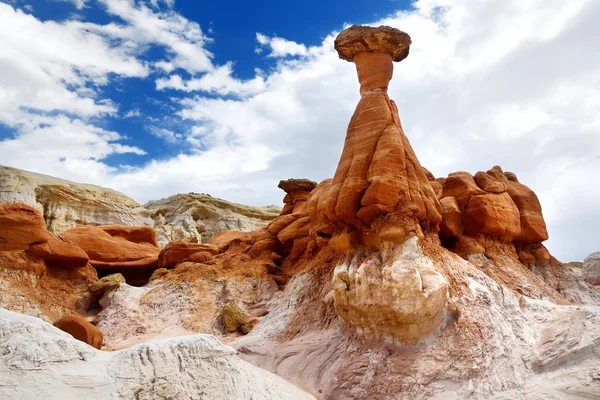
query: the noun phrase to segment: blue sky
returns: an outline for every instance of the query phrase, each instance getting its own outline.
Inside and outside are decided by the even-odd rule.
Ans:
[[[419,0],[411,3],[399,1],[207,2],[175,0],[70,0],[44,1],[0,0],[0,164],[120,190],[142,203],[178,193],[202,192],[240,203],[256,205],[281,204],[282,194],[276,185],[280,179],[305,177],[318,181],[333,176],[342,148],[346,127],[360,96],[354,65],[339,59],[332,46],[335,35],[347,24],[389,25],[407,31],[413,38],[409,58],[396,65],[389,92],[398,105],[403,127],[422,165],[441,177],[455,171],[478,172],[496,165],[513,172],[539,195],[549,230],[551,252],[563,260],[577,260],[600,248],[596,234],[600,218],[600,186],[595,184],[600,173],[600,31],[600,2],[593,0]]]
[[[267,72],[276,67],[277,59],[268,57],[266,52],[257,53],[257,32],[273,37],[280,37],[309,46],[319,45],[327,35],[342,28],[344,23],[364,23],[390,14],[400,9],[410,7],[410,2],[385,0],[372,2],[356,1],[316,1],[290,2],[273,0],[258,2],[239,1],[223,2],[178,1],[171,7],[166,3],[158,2],[156,8],[149,2],[144,4],[156,12],[174,12],[199,25],[207,40],[204,48],[211,53],[211,62],[217,66],[232,62],[232,76],[242,80],[255,78],[257,68]],[[99,88],[99,95],[112,99],[119,111],[111,115],[104,115],[94,123],[107,130],[118,132],[127,137],[126,144],[143,150],[146,154],[123,153],[110,155],[103,159],[104,163],[115,168],[143,165],[151,160],[169,158],[175,153],[188,153],[190,149],[185,143],[170,141],[151,133],[164,129],[183,135],[199,122],[182,119],[174,113],[179,110],[172,99],[185,97],[180,91],[168,88],[158,91],[154,80],[170,76],[163,71],[154,71],[151,75],[152,79],[135,77],[114,79],[111,84]],[[112,13],[108,12],[106,4],[94,1],[45,1],[16,1],[8,3],[43,21],[67,21],[75,19],[100,25],[127,22]],[[151,63],[169,57],[164,46],[151,45],[138,55],[138,59]],[[173,72],[188,79],[204,73],[191,73],[182,68]],[[0,132],[0,139],[12,136],[15,130],[5,127]],[[214,98],[214,94],[203,92],[202,96]]]

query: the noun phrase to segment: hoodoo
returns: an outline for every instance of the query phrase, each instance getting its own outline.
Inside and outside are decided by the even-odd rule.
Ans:
[[[356,63],[361,98],[348,127],[342,155],[328,192],[320,194],[327,196],[326,218],[330,223],[331,247],[346,254],[346,260],[335,269],[333,280],[336,312],[347,322],[364,332],[387,335],[406,343],[413,343],[433,330],[442,322],[447,294],[447,281],[434,269],[431,261],[420,252],[418,239],[430,233],[437,234],[442,218],[442,207],[402,128],[396,105],[387,94],[388,86],[393,74],[393,62],[401,61],[407,56],[411,42],[409,35],[399,30],[384,26],[376,28],[353,26],[339,33],[334,43],[340,58]],[[316,235],[327,235],[319,227],[315,227]]]

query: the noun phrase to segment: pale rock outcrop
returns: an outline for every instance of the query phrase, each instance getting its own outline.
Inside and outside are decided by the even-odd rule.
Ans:
[[[409,238],[402,246],[384,253],[374,252],[367,255],[356,254],[349,260],[340,264],[335,268],[333,276],[333,290],[336,312],[347,322],[357,327],[366,334],[382,335],[390,340],[398,340],[402,343],[417,344],[420,339],[426,336],[439,326],[444,317],[447,298],[448,285],[444,276],[437,272],[431,259],[422,253],[417,242],[417,237]]]
[[[114,190],[93,185],[76,183],[65,180],[44,175],[12,168],[0,166],[0,203],[21,202],[32,206],[41,212],[45,220],[48,231],[55,233],[60,233],[79,225],[92,225],[92,226],[113,224],[134,225],[150,225],[152,221],[148,212],[139,204],[130,198]]]
[[[588,305],[558,305],[549,300],[534,299],[517,293],[483,273],[480,268],[450,252],[426,243],[421,252],[432,261],[436,270],[450,283],[444,321],[438,328],[421,340],[418,346],[401,346],[390,344],[391,338],[377,338],[376,329],[365,336],[363,329],[350,330],[335,317],[337,304],[331,294],[334,284],[330,282],[334,271],[317,267],[329,261],[330,253],[323,251],[308,266],[312,268],[291,277],[280,298],[272,299],[270,311],[248,335],[236,339],[232,344],[243,358],[262,368],[266,368],[298,386],[308,389],[319,399],[407,398],[414,399],[457,399],[478,398],[501,399],[569,399],[595,398],[600,396],[600,387],[597,383],[600,342],[600,296],[583,287],[569,288],[578,299]]]
[[[583,262],[581,274],[583,279],[590,284],[600,286],[600,252],[595,252],[586,257]]]
[[[90,285],[89,288],[90,292],[96,295],[102,295],[107,292],[117,288],[122,284],[126,282],[125,277],[120,273],[115,273],[103,277]]]
[[[174,399],[204,398],[214,400],[243,400],[251,398],[258,400],[306,400],[314,398],[278,377],[239,359],[233,348],[223,345],[212,335],[197,335],[172,338],[141,344],[121,351],[101,352],[73,338],[68,334],[38,319],[0,309],[0,398],[13,399],[122,399],[126,398],[147,399],[167,398]]]
[[[188,239],[196,240],[200,243],[207,240],[216,233],[223,230],[253,231],[265,226],[280,213],[280,208],[275,206],[261,207],[254,207],[233,203],[203,194],[190,193],[176,195],[166,198],[149,202],[144,205],[156,217],[154,224],[159,244],[162,248],[170,241]],[[164,220],[158,217],[163,214]]]
[[[43,214],[48,232],[59,234],[80,225],[95,226],[108,225],[149,226],[155,228],[159,246],[164,247],[168,242],[176,240],[195,240],[199,242],[205,241],[218,231],[231,229],[250,231],[262,228],[282,210],[278,206],[254,207],[237,204],[202,194],[182,194],[159,200],[151,201],[143,206],[127,196],[114,190],[93,185],[77,183],[36,173],[0,166],[0,203],[20,202],[32,206]]]

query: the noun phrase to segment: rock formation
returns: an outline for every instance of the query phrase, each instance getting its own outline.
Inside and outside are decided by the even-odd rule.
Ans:
[[[216,400],[246,399],[267,400],[275,399],[290,400],[308,400],[314,398],[276,376],[239,359],[232,348],[224,345],[211,335],[196,335],[162,340],[138,345],[121,351],[101,352],[46,323],[35,318],[0,309],[0,398],[5,399],[104,399],[178,399],[201,398]]]
[[[152,224],[149,212],[132,199],[114,190],[91,185],[76,183],[36,173],[0,166],[0,203],[20,202],[30,205],[37,209],[44,217],[48,231],[58,234],[80,225],[106,225],[113,224],[136,225],[148,225]]]
[[[157,233],[157,239],[161,248],[171,241],[193,239],[200,243],[206,241],[216,233],[223,230],[253,231],[263,227],[279,214],[280,208],[275,206],[261,207],[254,207],[237,204],[203,194],[191,193],[187,194],[180,194],[163,199],[148,202],[145,206],[155,216],[154,227]]]
[[[66,238],[86,252],[89,257],[90,263],[102,276],[114,273],[121,273],[130,284],[142,284],[148,281],[154,270],[158,268],[158,257],[160,250],[157,244],[154,230],[150,227],[134,227],[119,225],[109,225],[100,227],[80,226],[63,232],[62,236]]]
[[[206,262],[210,260],[212,256],[219,253],[219,247],[212,244],[201,244],[188,242],[182,240],[178,241],[170,242],[166,247],[161,250],[158,260],[158,266],[161,268],[169,268],[190,259],[202,262]]]
[[[341,58],[355,63],[360,84],[361,99],[350,122],[338,167],[328,189],[320,191],[318,199],[313,200],[313,214],[319,214],[319,202],[326,204],[324,218],[317,217],[312,232],[328,241],[333,249],[346,254],[346,259],[335,268],[333,279],[334,301],[336,311],[346,322],[364,332],[387,336],[405,343],[414,343],[434,330],[443,320],[448,288],[445,278],[436,271],[431,260],[420,251],[416,239],[439,231],[442,218],[442,208],[425,172],[415,155],[402,129],[395,103],[387,95],[388,85],[392,77],[393,61],[400,61],[407,56],[411,40],[407,34],[392,28],[374,28],[353,26],[340,33],[335,42],[335,47]]]
[[[159,246],[163,247],[171,241],[186,239],[205,241],[218,231],[230,229],[249,231],[260,229],[279,214],[280,209],[276,206],[262,207],[253,207],[232,203],[206,195],[189,193],[177,195],[164,199],[152,201],[143,206],[123,194],[113,190],[92,185],[81,184],[36,173],[0,166],[0,204],[5,203],[19,202],[27,204],[38,210],[44,217],[48,231],[58,234],[80,225],[98,226],[115,224],[119,225],[138,226],[147,225],[155,228]]]
[[[591,284],[596,286],[600,286],[600,252],[595,252],[586,257],[583,263],[582,268],[582,278],[587,282]]]
[[[103,336],[99,329],[78,315],[67,315],[62,317],[54,323],[54,326],[69,334],[74,338],[87,344],[97,349],[101,349],[103,341]]]
[[[126,282],[125,277],[120,273],[115,273],[103,277],[90,285],[89,287],[89,291],[96,295],[102,295],[111,290],[118,288],[121,284]]]
[[[96,271],[89,265],[87,253],[64,237],[47,232],[42,215],[32,207],[19,202],[9,204],[0,204],[0,306],[28,314],[41,317],[48,321],[53,321],[64,315],[78,312],[85,313],[94,300],[86,287],[97,279]]]
[[[230,348],[196,333],[210,333],[238,350],[239,356],[288,380],[320,399],[575,398],[599,398],[600,294],[552,256],[541,243],[548,238],[540,204],[534,192],[499,167],[475,173],[459,172],[438,178],[421,166],[402,128],[396,106],[387,93],[394,63],[409,55],[410,37],[396,28],[352,27],[341,32],[334,44],[341,58],[356,64],[361,97],[349,126],[335,176],[318,184],[306,179],[285,179],[278,184],[285,193],[284,206],[268,224],[248,233],[230,228],[217,233],[203,243],[191,234],[164,247],[160,254],[151,234],[143,229],[119,227],[77,228],[65,233],[65,243],[81,245],[93,264],[131,257],[143,260],[150,251],[161,274],[140,287],[131,286],[116,275],[88,287],[101,298],[90,317],[104,335],[104,349],[116,351],[101,355],[80,342],[67,346],[74,358],[58,355],[61,362],[90,371],[109,371],[91,382],[101,382],[95,397],[115,388],[125,397],[135,389],[138,396],[184,398],[200,392],[213,399],[227,392],[227,398],[248,395],[234,383],[244,368]],[[0,387],[0,395],[16,393],[14,382],[37,378],[38,370],[26,371],[31,354],[13,337],[39,329],[52,338],[57,333],[29,320],[14,333],[2,333],[3,318],[13,327],[15,316],[0,309],[0,376],[10,383]],[[39,217],[12,238],[8,229],[1,245],[15,250],[0,251],[0,268],[5,254],[15,253],[12,266],[53,271],[41,255],[31,258],[39,236],[51,247],[63,249],[44,234]],[[150,206],[157,222],[184,216],[188,234],[207,220],[199,195],[182,196]],[[41,346],[52,370],[55,351],[65,346]],[[593,277],[597,269],[590,255],[582,273]],[[75,397],[85,397],[88,386],[67,389]],[[267,391],[267,398],[286,398],[277,391]],[[9,302],[6,307],[28,313],[39,312],[20,308]],[[10,284],[22,289],[23,281],[11,280]],[[165,203],[184,204],[168,211]],[[126,369],[127,381],[115,378]],[[49,314],[55,310],[47,306],[39,311]],[[260,382],[253,396],[261,398]],[[7,359],[20,361],[6,368]],[[7,303],[0,290],[0,306]],[[13,215],[7,224],[18,225]],[[55,293],[41,285],[43,293]]]

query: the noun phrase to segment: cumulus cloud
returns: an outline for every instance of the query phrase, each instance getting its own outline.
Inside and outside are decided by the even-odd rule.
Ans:
[[[261,46],[270,48],[271,52],[268,56],[273,57],[300,56],[306,56],[309,51],[305,45],[297,43],[296,42],[277,37],[270,37],[260,33],[256,33],[256,40]],[[257,48],[257,53],[261,53],[261,47]]]
[[[178,75],[172,75],[168,78],[160,78],[156,80],[156,86],[157,90],[172,89],[181,90],[187,92],[195,92],[199,91],[224,95],[233,94],[241,96],[253,95],[265,91],[265,80],[259,75],[252,79],[248,80],[243,80],[237,79],[232,76],[233,71],[232,66],[231,62],[217,68],[210,73],[204,74],[199,78],[195,78],[185,81]]]
[[[422,164],[439,177],[460,169],[473,173],[498,165],[517,174],[520,180],[538,192],[549,228],[551,253],[563,260],[580,259],[598,248],[595,232],[600,221],[600,210],[596,205],[600,192],[595,182],[600,174],[600,114],[600,82],[596,76],[600,63],[599,3],[592,0],[471,1],[419,0],[412,10],[399,12],[378,21],[351,21],[355,23],[387,24],[407,31],[413,39],[410,56],[396,67],[389,94],[398,104],[403,126]],[[26,164],[9,155],[28,145],[39,150],[42,146],[21,137],[0,143],[0,158],[6,164],[120,189],[140,201],[181,192],[200,191],[243,203],[256,204],[279,203],[282,196],[275,186],[279,178],[304,177],[319,181],[332,175],[339,159],[347,125],[359,97],[354,64],[339,60],[333,48],[334,32],[319,45],[310,47],[281,38],[257,34],[257,43],[277,65],[273,70],[246,81],[235,79],[234,64],[214,66],[210,54],[204,47],[207,41],[199,27],[170,10],[161,12],[125,1],[105,0],[109,11],[126,21],[126,25],[110,24],[96,28],[79,22],[88,34],[106,35],[132,44],[109,49],[125,60],[151,41],[167,48],[169,57],[150,66],[133,57],[119,74],[144,77],[153,68],[172,74],[165,78],[154,78],[157,90],[175,89],[188,97],[172,99],[180,119],[194,128],[183,130],[168,129],[178,141],[190,144],[192,151],[123,170],[112,169],[101,161],[107,152],[138,151],[133,148],[106,147],[106,143],[116,144],[113,133],[100,145],[90,136],[92,152],[81,158],[73,157],[57,145],[47,155],[41,150],[30,155],[36,160]],[[69,91],[61,95],[58,84],[55,107],[68,107],[80,116],[115,112],[116,105]],[[44,87],[54,88],[41,74],[40,84],[30,89],[20,102],[44,109],[49,107]],[[77,81],[104,83],[102,69],[75,76],[65,68],[53,68],[52,72]],[[1,73],[18,74],[18,69],[0,68]],[[2,121],[20,117],[5,111]],[[193,77],[186,79],[177,70],[182,69]],[[101,138],[108,133],[88,129]],[[2,104],[0,95],[0,113],[11,105]],[[81,168],[86,168],[86,176],[80,178]]]

